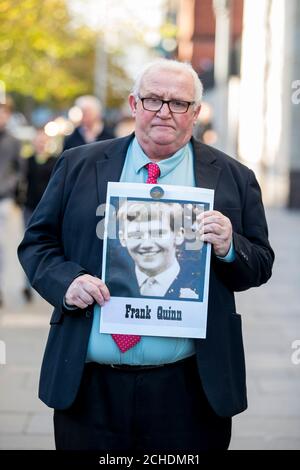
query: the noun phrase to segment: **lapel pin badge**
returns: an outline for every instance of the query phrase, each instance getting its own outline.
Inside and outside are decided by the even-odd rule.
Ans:
[[[154,186],[150,191],[150,196],[154,199],[161,199],[164,195],[164,190],[159,186]]]

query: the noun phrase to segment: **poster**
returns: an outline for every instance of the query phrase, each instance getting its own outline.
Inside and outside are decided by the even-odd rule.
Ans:
[[[201,212],[213,209],[214,190],[179,186],[121,183],[108,183],[104,230],[102,278],[110,290],[111,298],[102,309],[100,321],[100,332],[105,333],[116,333],[171,337],[206,338],[207,309],[211,246],[201,240],[198,216]]]

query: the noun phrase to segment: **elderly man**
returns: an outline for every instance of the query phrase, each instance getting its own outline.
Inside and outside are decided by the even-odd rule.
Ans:
[[[102,115],[102,106],[100,101],[98,98],[91,95],[84,95],[76,99],[75,104],[80,110],[82,115],[80,125],[74,129],[73,133],[65,138],[63,146],[63,150],[94,142],[113,138],[114,136],[113,132],[105,125]]]
[[[188,65],[173,61],[159,60],[146,66],[135,83],[129,102],[136,124],[135,135],[82,147],[65,152],[59,160],[49,185],[33,217],[19,250],[20,260],[33,286],[55,308],[50,321],[51,327],[42,367],[39,396],[49,406],[55,408],[54,417],[56,445],[58,449],[94,449],[100,451],[195,451],[228,448],[231,434],[231,417],[247,408],[244,358],[240,315],[236,313],[234,293],[265,283],[271,275],[274,254],[269,244],[267,227],[259,187],[252,171],[219,151],[191,139],[192,131],[200,110],[202,86],[195,71]],[[215,209],[200,214],[198,220],[203,240],[212,244],[212,254],[208,308],[207,337],[197,340],[182,338],[124,335],[99,334],[100,307],[109,300],[109,290],[101,279],[102,240],[96,237],[96,207],[106,201],[106,185],[108,181],[162,183],[215,189]]]

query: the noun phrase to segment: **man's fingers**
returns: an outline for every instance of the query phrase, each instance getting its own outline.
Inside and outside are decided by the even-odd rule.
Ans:
[[[92,305],[94,303],[94,299],[93,297],[87,290],[81,289],[81,290],[78,295],[78,298],[86,304],[88,305]]]
[[[224,243],[226,241],[219,236],[211,232],[203,234],[200,237],[201,241],[207,242],[210,243],[215,246],[216,245],[220,245]]]
[[[200,226],[200,233],[213,233],[217,235],[222,235],[222,234],[224,231],[223,226],[222,228],[219,224],[213,223],[209,223],[211,224],[206,224],[201,228]]]
[[[200,241],[211,243],[214,251],[217,256],[225,257],[229,250],[232,240],[232,227],[230,219],[228,218],[220,212],[214,210],[212,211],[206,211],[198,214],[197,218],[198,228],[200,236]]]
[[[85,275],[88,276],[88,280],[97,287],[100,292],[100,294],[106,302],[107,301],[110,299],[110,294],[108,289],[104,282],[99,278],[95,277],[96,276]],[[96,301],[96,298],[95,299]]]
[[[103,281],[100,282],[102,282],[101,291],[101,292],[103,296],[105,301],[108,301],[110,298],[110,294],[109,290]]]
[[[88,304],[87,304],[80,299],[78,299],[74,302],[73,306],[74,305],[81,309],[84,309],[88,307]]]
[[[85,286],[86,291],[92,299],[92,304],[95,300],[99,305],[104,305],[105,301],[105,299],[101,292],[100,287],[97,286],[93,283],[88,284],[88,282]]]
[[[66,303],[71,306],[76,306],[80,308],[85,308],[89,305],[91,305],[95,302],[102,306],[105,302],[109,300],[110,296],[109,291],[107,287],[102,280],[90,275],[87,274],[80,276],[73,281],[69,287],[66,293],[65,298]]]
[[[232,228],[230,219],[229,219],[218,211],[209,211],[202,213],[197,217],[198,227],[199,233],[203,235],[205,233],[213,233],[218,235],[231,236]]]
[[[227,217],[220,213],[212,214],[209,215],[209,213],[202,213],[204,214],[200,214],[197,218],[197,220],[200,225],[204,225],[212,223],[215,223],[221,225],[225,225],[230,223],[230,221]]]

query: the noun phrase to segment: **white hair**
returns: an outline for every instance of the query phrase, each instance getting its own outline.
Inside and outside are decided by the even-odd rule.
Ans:
[[[79,97],[78,97],[75,102],[75,105],[79,107],[80,108],[87,106],[94,108],[99,114],[100,116],[102,113],[102,105],[100,100],[96,97],[92,95],[84,95]]]
[[[154,68],[174,71],[177,72],[188,72],[192,76],[194,84],[194,98],[196,105],[200,104],[202,99],[203,93],[203,86],[201,81],[198,75],[191,65],[191,64],[184,62],[180,62],[180,61],[161,58],[162,59],[157,59],[149,63],[141,70],[136,79],[132,88],[132,96],[138,97],[139,92],[144,78],[149,71]]]

